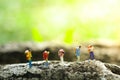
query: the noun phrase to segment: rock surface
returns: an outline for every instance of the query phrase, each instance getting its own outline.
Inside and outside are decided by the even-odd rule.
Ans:
[[[79,63],[75,62],[65,62],[62,66],[62,64],[58,62],[60,61],[49,61],[49,66],[47,67],[44,66],[44,61],[33,62],[32,64],[33,64],[32,68],[28,68],[28,64],[26,63],[18,64],[4,65],[0,65],[0,80],[120,80],[120,66],[115,65],[113,64],[103,63],[99,61],[95,60],[85,60],[87,61],[77,62]]]

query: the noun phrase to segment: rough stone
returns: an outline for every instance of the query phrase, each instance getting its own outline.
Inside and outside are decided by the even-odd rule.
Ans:
[[[112,64],[105,63],[95,60],[85,60],[87,61],[78,62],[80,63],[72,62],[65,62],[65,64],[63,65],[60,64],[59,61],[49,61],[49,66],[48,68],[44,68],[43,63],[44,63],[43,61],[33,62],[33,66],[32,68],[28,68],[26,64],[26,63],[21,64],[17,64],[5,65],[0,68],[0,79],[3,80],[9,80],[7,79],[12,80],[120,80],[120,73],[119,75],[120,68],[119,66]],[[119,72],[114,72],[117,70]]]

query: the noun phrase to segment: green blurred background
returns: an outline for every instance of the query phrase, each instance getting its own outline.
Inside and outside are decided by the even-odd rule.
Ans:
[[[94,40],[105,39],[114,41],[119,42],[120,38],[120,11],[120,0],[0,0],[0,44],[8,43],[13,42],[18,42],[33,41],[37,42],[52,41],[64,42],[70,44],[76,42],[83,42],[91,40]]]

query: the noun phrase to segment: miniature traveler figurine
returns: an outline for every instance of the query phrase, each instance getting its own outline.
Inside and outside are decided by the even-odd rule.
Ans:
[[[48,61],[49,51],[46,51],[46,49],[43,53],[43,59],[46,61],[44,65],[47,67],[48,67]]]
[[[90,59],[93,60],[94,58],[94,51],[93,53],[94,47],[91,45],[88,46],[88,51],[90,55]]]
[[[63,65],[64,62],[64,53],[65,53],[63,49],[61,49],[58,51],[58,55],[60,58],[60,60]]]
[[[79,62],[80,58],[80,50],[81,46],[77,46],[79,47],[76,47],[75,51],[77,59],[77,62]]]
[[[32,58],[31,60],[32,56],[31,51],[32,50],[28,49],[26,50],[25,51],[26,59],[27,59],[29,64],[29,68],[33,67],[32,66]]]

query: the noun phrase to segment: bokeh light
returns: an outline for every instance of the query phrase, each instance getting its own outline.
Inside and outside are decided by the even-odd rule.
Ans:
[[[12,1],[6,0],[1,0],[0,3],[0,30],[0,43],[13,42],[33,41],[43,42],[46,41],[58,41],[68,43],[74,43],[74,41],[83,42],[83,41],[96,40],[104,39],[111,40],[118,42],[119,42],[120,38],[119,32],[120,30],[120,23],[119,25],[120,17],[120,10],[119,12],[120,5],[120,1],[118,0],[33,0],[10,0]]]

